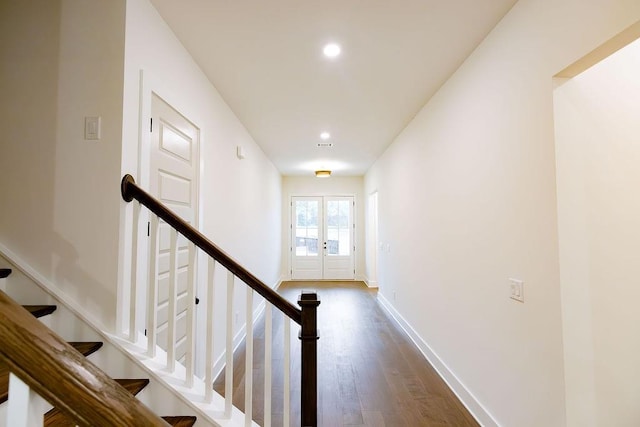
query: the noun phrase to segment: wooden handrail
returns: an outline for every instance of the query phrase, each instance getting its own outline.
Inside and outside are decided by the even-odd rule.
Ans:
[[[205,236],[169,209],[159,201],[136,184],[134,178],[128,174],[123,177],[121,184],[121,193],[124,200],[130,202],[135,199],[193,243],[257,292],[274,306],[300,325],[302,324],[302,314],[300,310],[252,274],[213,243]]]
[[[6,362],[10,370],[39,395],[73,419],[78,425],[85,426],[110,427],[115,425],[136,427],[151,426],[169,426],[166,422],[154,413],[62,339],[4,293],[0,292],[0,359]]]

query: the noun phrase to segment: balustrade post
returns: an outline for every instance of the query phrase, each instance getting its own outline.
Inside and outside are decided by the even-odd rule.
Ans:
[[[304,292],[299,296],[298,303],[302,310],[301,323],[301,329],[299,337],[301,340],[301,416],[302,426],[307,427],[317,427],[317,341],[319,338],[317,327],[317,308],[320,302],[316,292]]]

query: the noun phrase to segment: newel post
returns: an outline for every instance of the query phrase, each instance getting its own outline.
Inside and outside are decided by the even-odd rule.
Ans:
[[[301,416],[302,426],[307,427],[317,427],[317,341],[319,338],[317,327],[317,307],[321,304],[316,292],[304,292],[299,296],[298,303],[301,308],[302,314],[301,330],[299,337],[301,340]]]

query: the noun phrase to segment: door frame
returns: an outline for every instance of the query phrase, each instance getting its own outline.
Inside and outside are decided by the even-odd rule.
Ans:
[[[366,251],[365,257],[366,265],[366,282],[369,287],[378,289],[379,277],[379,193],[377,189],[368,194],[366,220],[367,224],[365,241]]]
[[[358,195],[354,193],[320,193],[315,192],[311,193],[293,193],[289,194],[289,199],[287,205],[288,209],[288,235],[287,246],[289,254],[287,258],[288,262],[286,276],[288,280],[292,280],[293,258],[293,249],[292,245],[293,239],[293,197],[318,197],[322,198],[329,197],[353,197],[353,210],[352,214],[353,222],[352,232],[353,256],[353,268],[354,270],[353,279],[342,279],[346,281],[353,280],[358,280],[357,256],[360,249],[357,242],[359,224],[357,220],[358,216]],[[295,279],[302,281],[309,280],[313,280],[317,281],[322,280],[333,280],[331,279]],[[322,208],[324,211],[324,200]]]

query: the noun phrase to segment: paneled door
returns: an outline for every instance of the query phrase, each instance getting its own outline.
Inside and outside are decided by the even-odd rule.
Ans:
[[[199,129],[192,123],[154,93],[152,100],[150,167],[150,192],[188,223],[197,227],[197,219],[199,147]],[[158,264],[158,345],[166,350],[168,332],[168,301],[170,258],[170,227],[161,220],[159,227]],[[178,261],[177,265],[178,283],[177,291],[178,295],[176,314],[176,360],[182,361],[186,352],[186,306],[194,301],[187,301],[188,267],[189,262],[187,240],[181,235],[178,240]]]
[[[354,198],[350,196],[332,196],[312,197],[300,196],[293,197],[291,202],[292,214],[291,233],[292,237],[291,248],[291,277],[295,280],[351,280],[355,278],[354,259]]]

